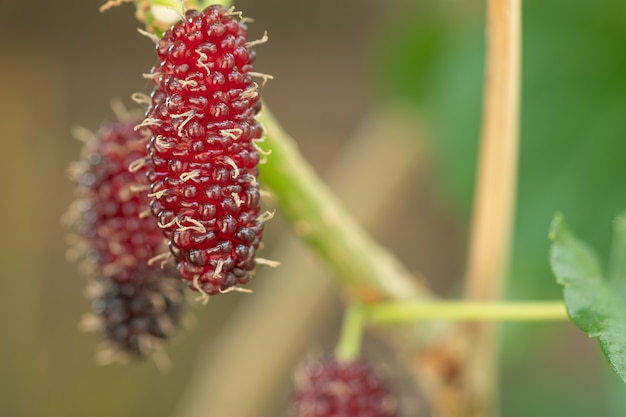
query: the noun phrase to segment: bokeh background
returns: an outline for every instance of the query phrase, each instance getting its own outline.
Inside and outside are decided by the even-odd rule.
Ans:
[[[309,353],[333,348],[342,309],[324,268],[292,237],[279,216],[267,227],[265,257],[279,259],[283,265],[276,271],[261,270],[253,282],[254,295],[236,294],[212,299],[208,306],[191,308],[194,323],[167,348],[174,369],[164,374],[152,362],[102,367],[93,362],[99,336],[78,332],[79,317],[90,308],[83,295],[85,280],[65,258],[67,232],[59,220],[74,195],[65,167],[79,156],[80,143],[69,135],[74,124],[96,130],[104,119],[113,118],[109,100],[117,96],[130,105],[130,94],[150,88],[141,76],[155,61],[151,42],[139,35],[130,4],[100,14],[98,1],[0,1],[0,146],[0,413],[1,417],[134,416],[281,416],[288,397],[291,366]],[[250,29],[253,37],[268,31],[271,42],[258,48],[257,69],[276,77],[263,91],[264,98],[319,173],[326,178],[362,178],[381,182],[344,184],[340,197],[356,211],[369,204],[381,207],[363,223],[439,294],[456,295],[463,264],[481,109],[484,51],[484,3],[476,0],[356,0],[332,1],[240,0],[237,7],[256,20]],[[547,231],[554,211],[563,211],[571,226],[603,255],[608,253],[611,219],[626,206],[626,47],[626,5],[623,1],[529,0],[523,6],[523,93],[520,180],[514,252],[508,295],[509,299],[554,299],[561,296],[549,269]],[[626,416],[626,387],[608,368],[597,344],[569,323],[507,326],[503,344],[502,413],[506,416]],[[344,158],[359,158],[358,139],[368,135],[392,154],[417,153],[415,165],[402,174],[401,189],[390,196],[381,192],[388,171],[381,158],[371,157],[362,166],[369,174],[350,172]],[[401,374],[394,366],[393,354],[375,340],[368,341],[372,355],[388,366],[387,375],[400,386]],[[407,400],[404,415],[427,415],[415,395]]]

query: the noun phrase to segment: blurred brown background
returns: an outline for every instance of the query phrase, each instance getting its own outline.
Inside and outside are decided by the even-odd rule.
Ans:
[[[0,121],[2,126],[0,176],[0,384],[0,417],[143,416],[277,416],[285,406],[292,362],[311,351],[332,348],[340,317],[339,298],[324,284],[317,288],[318,304],[299,312],[299,297],[308,298],[307,289],[277,292],[306,272],[326,281],[325,270],[310,256],[285,252],[283,240],[290,238],[279,215],[267,228],[264,256],[281,260],[283,272],[261,270],[252,284],[260,305],[274,309],[273,313],[255,311],[249,295],[237,294],[212,299],[208,306],[192,308],[196,323],[167,349],[175,368],[168,374],[160,373],[152,362],[100,368],[93,361],[99,335],[79,333],[77,323],[89,306],[82,293],[85,280],[63,256],[67,248],[60,219],[74,193],[65,173],[68,163],[78,158],[80,145],[68,132],[77,123],[95,131],[103,120],[113,117],[109,102],[117,96],[130,106],[130,94],[150,88],[141,76],[155,61],[151,42],[139,34],[130,4],[100,14],[98,1],[37,0],[18,2],[0,1]],[[395,114],[390,100],[382,105],[379,101],[385,73],[372,70],[372,58],[385,56],[380,34],[393,29],[397,20],[408,29],[405,9],[416,15],[423,9],[439,19],[417,48],[443,50],[445,42],[433,34],[442,31],[452,38],[465,30],[481,35],[483,3],[475,1],[450,1],[435,13],[421,3],[355,0],[331,1],[241,0],[236,7],[255,19],[249,30],[253,39],[268,30],[270,42],[257,48],[257,70],[276,77],[263,89],[263,97],[317,170],[328,178],[342,177],[338,153],[354,137],[363,136],[363,131],[390,132],[401,124],[418,123],[415,149],[430,149],[427,139],[446,134],[446,128],[420,128],[437,124],[437,118],[423,118],[421,101],[414,109],[414,117]],[[461,271],[467,207],[455,204],[468,192],[441,193],[430,155],[411,161],[402,179],[403,188],[366,221],[378,239],[395,251],[417,275],[428,276],[437,292],[455,291],[455,281]],[[603,410],[598,416],[623,409],[604,386],[603,361],[597,347],[569,324],[540,325],[544,339],[530,350],[515,339],[504,385],[507,416],[527,415],[527,395],[539,395],[542,406],[533,415],[560,415],[565,411]],[[285,362],[273,372],[260,366],[270,355],[268,335],[279,338],[274,341]],[[479,76],[465,85],[480,90],[482,50],[478,47],[472,74]],[[342,188],[356,194],[342,193],[341,198],[358,206],[362,185]],[[180,400],[205,406],[206,414],[187,410]],[[545,273],[549,299],[560,293]],[[544,22],[536,18],[527,28],[530,38]],[[301,329],[281,341],[280,327]],[[542,217],[537,229],[540,240],[549,220]],[[255,397],[248,391],[254,382],[265,388]],[[473,123],[465,133],[469,142],[477,138]],[[204,367],[221,379],[206,383]],[[458,64],[450,55],[442,54],[441,63]],[[471,99],[469,112],[467,118],[480,112]],[[422,76],[419,59],[413,63],[416,77]],[[234,327],[253,333],[248,342]],[[385,355],[385,348],[374,344],[374,355]],[[464,88],[450,99],[464,102]],[[259,317],[273,317],[279,321],[257,322]],[[411,126],[397,134],[411,137]],[[431,102],[435,114],[443,100]],[[568,406],[562,398],[581,398]],[[229,406],[244,411],[225,413]],[[540,374],[546,384],[533,383]],[[368,198],[379,198],[375,187]],[[613,194],[614,207],[623,203]],[[559,107],[548,100],[545,108]],[[298,321],[299,315],[316,315]],[[471,160],[472,151],[461,156]],[[526,181],[521,190],[533,187]],[[392,354],[383,361],[393,362]]]

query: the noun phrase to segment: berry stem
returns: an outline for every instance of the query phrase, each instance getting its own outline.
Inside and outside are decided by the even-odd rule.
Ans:
[[[171,23],[161,22],[154,13],[154,7],[158,6],[173,10],[177,14],[182,16],[186,10],[194,9],[198,10],[202,10],[211,5],[221,5],[228,9],[232,4],[234,0],[109,0],[101,9],[101,11],[120,4],[126,1],[130,1],[134,2],[137,12],[136,16],[145,26],[147,31],[155,34],[160,38],[165,30],[171,25]]]
[[[448,301],[442,301],[422,302],[404,301],[402,302],[387,302],[374,304],[367,307],[367,320],[373,324],[384,325],[401,324],[424,320],[486,321],[559,321],[568,319],[564,305],[562,301],[534,301],[514,302]]]
[[[171,8],[181,13],[182,13],[184,9],[193,8],[198,10],[202,10],[210,5],[221,5],[225,7],[229,7],[234,2],[231,0],[183,0],[181,3],[181,0],[148,0],[148,4],[152,6],[163,6]],[[137,0],[138,5],[143,1]]]
[[[300,154],[295,143],[282,128],[266,106],[259,115],[259,119],[266,131],[265,146],[273,152],[267,158],[267,163],[260,165],[260,180],[272,190],[280,205],[281,211],[289,220],[295,233],[310,244],[327,262],[334,270],[336,279],[340,282],[352,300],[369,303],[383,299],[427,299],[432,297],[387,250],[371,239],[341,205],[336,198]]]
[[[349,306],[345,313],[339,342],[335,350],[335,356],[341,361],[349,362],[358,358],[360,354],[361,344],[366,315],[366,309],[359,303],[354,303]]]
[[[519,134],[521,24],[521,9],[520,0],[487,0],[487,50],[481,142],[473,214],[471,225],[465,287],[465,298],[469,300],[496,300],[501,297],[507,272],[512,235],[516,189]],[[489,417],[498,415],[497,394],[498,352],[497,345],[498,333],[493,324],[479,323],[468,327],[468,360],[466,367],[465,385],[472,391],[467,393],[472,403],[467,405],[468,415]]]

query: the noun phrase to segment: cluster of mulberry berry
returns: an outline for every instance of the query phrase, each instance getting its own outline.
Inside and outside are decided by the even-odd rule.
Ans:
[[[344,362],[332,357],[319,361],[312,361],[307,363],[296,373],[292,411],[293,417],[392,417],[396,415],[397,407],[395,399],[369,365],[362,360]]]
[[[255,254],[262,238],[263,222],[259,217],[259,188],[257,183],[259,155],[255,142],[261,138],[262,129],[254,117],[261,107],[251,64],[255,57],[246,38],[246,26],[237,15],[221,6],[211,6],[202,11],[190,10],[185,13],[184,18],[163,34],[156,47],[159,62],[148,75],[155,85],[143,125],[151,131],[151,139],[148,146],[149,154],[150,209],[167,239],[181,277],[186,280],[189,287],[206,295],[226,292],[248,282],[256,263]]]
[[[264,262],[254,254],[260,245],[265,215],[259,216],[260,193],[257,181],[260,150],[255,143],[261,139],[262,129],[255,117],[261,108],[257,84],[252,81],[253,76],[264,76],[251,70],[255,55],[249,47],[263,40],[248,43],[246,27],[239,14],[220,6],[211,6],[202,11],[190,10],[157,41],[158,63],[147,76],[154,82],[154,89],[150,97],[135,96],[149,105],[143,121],[107,123],[85,146],[81,160],[71,169],[80,197],[73,209],[84,259],[95,279],[88,291],[92,301],[92,313],[84,322],[86,326],[98,329],[116,354],[120,352],[132,357],[144,357],[152,354],[175,332],[180,323],[185,285],[207,296],[240,288],[249,281],[256,264]],[[395,417],[398,408],[394,398],[371,368],[363,360],[343,361],[328,356],[325,360],[308,362],[297,373],[291,411],[295,417]],[[175,269],[167,260],[174,256]]]
[[[113,122],[106,124],[85,144],[81,161],[73,165],[71,173],[78,188],[79,198],[72,208],[84,261],[95,280],[91,286],[92,310],[90,325],[101,331],[104,337],[115,350],[136,357],[146,356],[154,352],[161,342],[173,333],[179,323],[183,299],[180,281],[171,277],[172,273],[158,264],[150,263],[151,259],[166,249],[165,242],[153,218],[149,216],[145,172],[130,172],[128,168],[130,163],[145,154],[146,138],[136,131],[134,122]]]

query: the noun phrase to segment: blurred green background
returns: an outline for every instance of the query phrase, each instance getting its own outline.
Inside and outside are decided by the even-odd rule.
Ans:
[[[237,395],[244,380],[258,379],[266,384],[254,416],[280,416],[287,396],[291,363],[312,348],[331,348],[341,314],[337,297],[331,293],[313,312],[316,324],[301,330],[281,368],[263,375],[248,366],[256,338],[225,353],[216,347],[238,323],[254,323],[255,337],[263,338],[284,324],[280,322],[256,323],[250,296],[236,294],[211,300],[208,306],[192,308],[196,323],[167,349],[175,366],[172,372],[163,375],[151,362],[102,368],[93,363],[98,335],[79,333],[77,323],[89,306],[82,293],[85,280],[65,258],[66,242],[60,218],[74,194],[65,174],[67,164],[78,157],[80,144],[69,136],[70,127],[79,124],[95,131],[103,119],[114,117],[108,103],[115,96],[130,104],[130,94],[150,87],[140,76],[155,62],[152,44],[139,35],[130,4],[99,14],[99,1],[0,2],[0,77],[2,137],[0,216],[0,417],[108,416],[174,416],[205,359],[213,354],[232,378],[215,382],[232,406],[254,400]],[[422,273],[441,295],[455,295],[463,262],[481,110],[484,51],[484,2],[470,0],[377,2],[365,0],[291,2],[284,0],[242,0],[235,4],[256,22],[250,26],[253,38],[268,30],[271,42],[258,48],[257,69],[276,77],[263,91],[264,98],[318,171],[325,173],[343,145],[370,120],[407,107],[431,134],[415,134],[416,146],[429,148],[428,161],[398,200],[389,205],[384,227],[370,226],[377,238],[394,250],[412,270]],[[520,180],[513,262],[508,294],[511,299],[558,299],[561,293],[549,271],[547,229],[554,211],[563,210],[573,229],[602,253],[608,253],[611,218],[626,207],[626,48],[625,1],[529,0],[523,6],[523,90]],[[626,389],[605,363],[598,345],[569,323],[508,326],[504,342],[502,416],[626,416]],[[298,297],[307,297],[305,290],[286,299],[267,290],[265,294],[279,319],[298,315]],[[296,277],[262,269],[254,281],[254,291],[263,296],[264,288]],[[267,227],[266,258],[287,238],[280,218]],[[285,270],[298,269],[295,258],[280,259]],[[216,415],[208,392],[205,416]],[[263,362],[269,352],[260,350],[251,361]],[[379,141],[399,145],[383,134]]]

